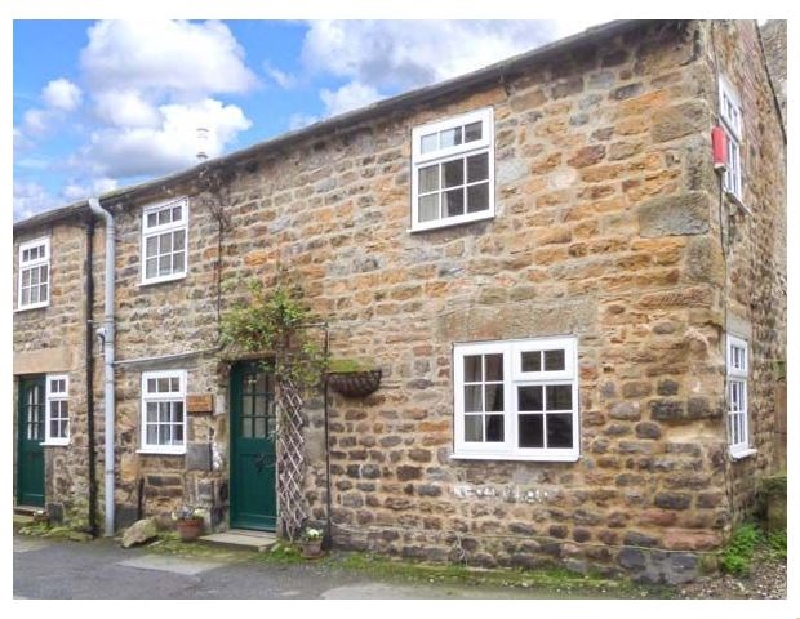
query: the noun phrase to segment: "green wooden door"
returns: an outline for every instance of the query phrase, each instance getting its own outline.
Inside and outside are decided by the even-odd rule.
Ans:
[[[18,402],[18,421],[17,504],[21,506],[36,506],[43,507],[45,502],[44,491],[44,451],[41,443],[44,439],[45,424],[45,377],[19,379]]]
[[[231,528],[275,530],[277,513],[276,488],[275,412],[274,383],[271,376],[256,361],[236,364],[231,372]]]

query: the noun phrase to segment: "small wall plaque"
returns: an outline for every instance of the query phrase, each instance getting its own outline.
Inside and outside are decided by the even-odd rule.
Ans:
[[[187,395],[186,400],[187,412],[192,413],[211,413],[214,409],[214,397],[210,394],[203,394],[201,395]]]

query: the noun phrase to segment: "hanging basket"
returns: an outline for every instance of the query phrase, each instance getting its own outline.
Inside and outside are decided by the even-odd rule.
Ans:
[[[378,369],[369,370],[342,372],[331,372],[327,374],[327,379],[328,383],[333,390],[341,395],[346,397],[357,398],[365,397],[376,391],[379,387],[382,374],[382,370]]]

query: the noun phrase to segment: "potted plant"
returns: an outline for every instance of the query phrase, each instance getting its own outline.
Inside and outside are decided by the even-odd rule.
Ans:
[[[187,506],[180,506],[182,507],[171,515],[176,524],[180,540],[184,542],[193,541],[202,535],[204,528],[204,521],[205,511],[203,508]]]
[[[301,553],[304,558],[316,558],[322,556],[323,529],[305,528],[300,539]]]
[[[352,398],[368,396],[378,389],[382,375],[381,369],[373,367],[363,362],[347,359],[329,361],[325,378],[333,390],[343,396]]]

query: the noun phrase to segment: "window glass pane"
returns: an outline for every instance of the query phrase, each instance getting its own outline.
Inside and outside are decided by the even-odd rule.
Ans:
[[[178,377],[171,377],[170,379],[171,383],[170,388],[172,392],[180,392],[180,378]]]
[[[464,387],[465,391],[465,411],[470,412],[476,411],[478,412],[483,411],[483,406],[482,397],[483,393],[481,385],[469,385]]]
[[[462,143],[462,126],[451,128],[440,132],[440,148],[446,148],[459,145]]]
[[[549,414],[546,416],[547,436],[547,448],[572,448],[572,442],[573,418],[572,414]]]
[[[157,422],[157,406],[156,402],[146,402],[146,421],[152,423]]]
[[[148,424],[146,430],[146,443],[149,445],[157,445],[157,425],[153,424]]]
[[[29,304],[30,302],[30,290],[27,288],[23,288],[22,291],[20,305],[24,306]]]
[[[30,279],[31,285],[35,285],[34,286],[39,284],[39,278],[40,272],[38,268],[34,268],[30,270]]]
[[[157,382],[155,378],[148,378],[146,382],[146,389],[148,393],[155,393],[157,390]]]
[[[183,402],[179,401],[172,402],[172,420],[174,423],[178,423],[182,424],[184,416],[183,415]]]
[[[22,253],[22,258],[23,262],[25,262],[29,261],[30,251],[31,250],[25,249]]]
[[[30,289],[30,303],[38,303],[39,301],[39,288],[40,287],[36,286]]]
[[[464,129],[465,137],[465,142],[477,141],[482,139],[482,121],[479,121],[465,125]]]
[[[267,413],[267,397],[264,395],[257,395],[253,397],[253,415],[260,417],[265,417]]]
[[[503,380],[503,354],[489,354],[484,356],[484,360],[486,371],[486,381],[496,381]]]
[[[244,397],[243,400],[243,416],[253,416],[253,401],[252,397]]]
[[[737,415],[730,415],[731,425],[731,444],[736,445],[739,441]]]
[[[543,436],[543,416],[540,414],[528,414],[524,415],[519,415],[519,447],[540,448],[544,447]]]
[[[61,438],[67,438],[68,434],[68,421],[63,419],[60,423],[60,427],[59,436]]]
[[[44,284],[39,287],[39,298],[41,302],[46,302],[48,299],[48,288],[46,284]]]
[[[467,157],[467,181],[471,183],[473,182],[486,181],[489,177],[489,157],[488,152]]]
[[[543,411],[542,390],[542,386],[526,386],[524,387],[518,387],[518,410],[523,411]]]
[[[158,221],[159,225],[163,224],[170,223],[170,209],[164,209],[159,211],[158,212]]]
[[[266,429],[266,417],[258,417],[254,419],[254,437],[264,438],[267,436]]]
[[[172,232],[160,234],[159,253],[162,254],[170,253],[172,250]]]
[[[59,381],[56,379],[54,379],[50,381],[50,388],[51,392],[58,392],[59,390]]]
[[[22,272],[22,284],[25,288],[26,287],[30,286],[31,280],[31,271],[32,270],[28,269]]]
[[[421,141],[421,152],[426,153],[434,151],[438,149],[438,133],[430,133],[422,136]]]
[[[169,275],[171,272],[171,255],[163,255],[159,257],[159,275]]]
[[[48,267],[46,266],[40,266],[39,269],[40,282],[44,283],[48,282]]]
[[[504,420],[502,415],[485,415],[486,430],[485,434],[487,442],[502,442],[504,439]]]
[[[170,379],[166,377],[162,377],[157,379],[157,391],[160,393],[165,393],[169,392],[169,387]]]
[[[439,164],[433,165],[419,169],[419,184],[418,191],[421,193],[425,193],[438,190],[439,188]]]
[[[525,372],[541,371],[542,367],[541,362],[541,351],[527,351],[521,353],[522,367],[522,371]]]
[[[267,393],[268,389],[267,388],[267,374],[264,372],[259,372],[256,376],[256,383],[255,388],[257,392],[262,394]]]
[[[152,227],[156,225],[157,225],[157,213],[153,212],[154,213],[148,213],[147,218],[147,227]]]
[[[182,206],[179,205],[172,208],[172,221],[175,222],[180,221],[182,218]]]
[[[183,425],[172,425],[172,445],[183,445]]]
[[[158,236],[151,236],[146,238],[145,242],[146,248],[146,257],[154,257],[157,253],[157,242]]]
[[[158,445],[167,445],[171,444],[170,428],[170,424],[162,424],[158,426]]]
[[[556,371],[565,369],[565,352],[562,348],[558,350],[552,350],[544,351],[544,367],[545,371]]]
[[[242,436],[245,438],[251,438],[253,435],[253,422],[252,418],[246,417],[242,419]]]
[[[478,355],[473,356],[464,356],[464,381],[468,383],[475,382],[482,382],[482,356]]]
[[[485,385],[485,411],[504,411],[504,388],[502,384],[498,384],[494,385]]]
[[[460,188],[455,190],[447,192],[443,194],[444,199],[445,213],[446,217],[452,217],[464,214],[464,190]]]
[[[472,442],[483,442],[483,415],[465,415],[465,441]]]
[[[459,186],[464,184],[464,161],[461,159],[453,161],[448,161],[442,165],[444,181],[443,186],[446,188]]]
[[[156,258],[150,258],[146,260],[146,278],[149,279],[155,277],[157,274],[157,263]]]
[[[158,402],[159,418],[159,423],[166,423],[170,422],[170,402]]]
[[[472,213],[490,209],[489,208],[489,183],[482,183],[480,184],[467,187],[467,212]]]
[[[181,273],[185,272],[185,253],[181,251],[172,255],[173,262],[172,273]]]
[[[55,418],[57,419],[59,415],[59,409],[58,404],[60,404],[56,401],[50,401],[50,416],[51,418]]]
[[[572,410],[572,385],[546,385],[547,409],[548,411],[555,410]]]
[[[419,222],[425,222],[437,220],[440,216],[439,211],[439,194],[432,194],[430,195],[419,197],[419,203],[418,214]]]
[[[183,230],[173,232],[173,251],[182,250],[185,248],[185,242],[186,232],[187,231]]]
[[[59,423],[58,419],[51,419],[50,424],[50,436],[54,438],[59,438]]]

